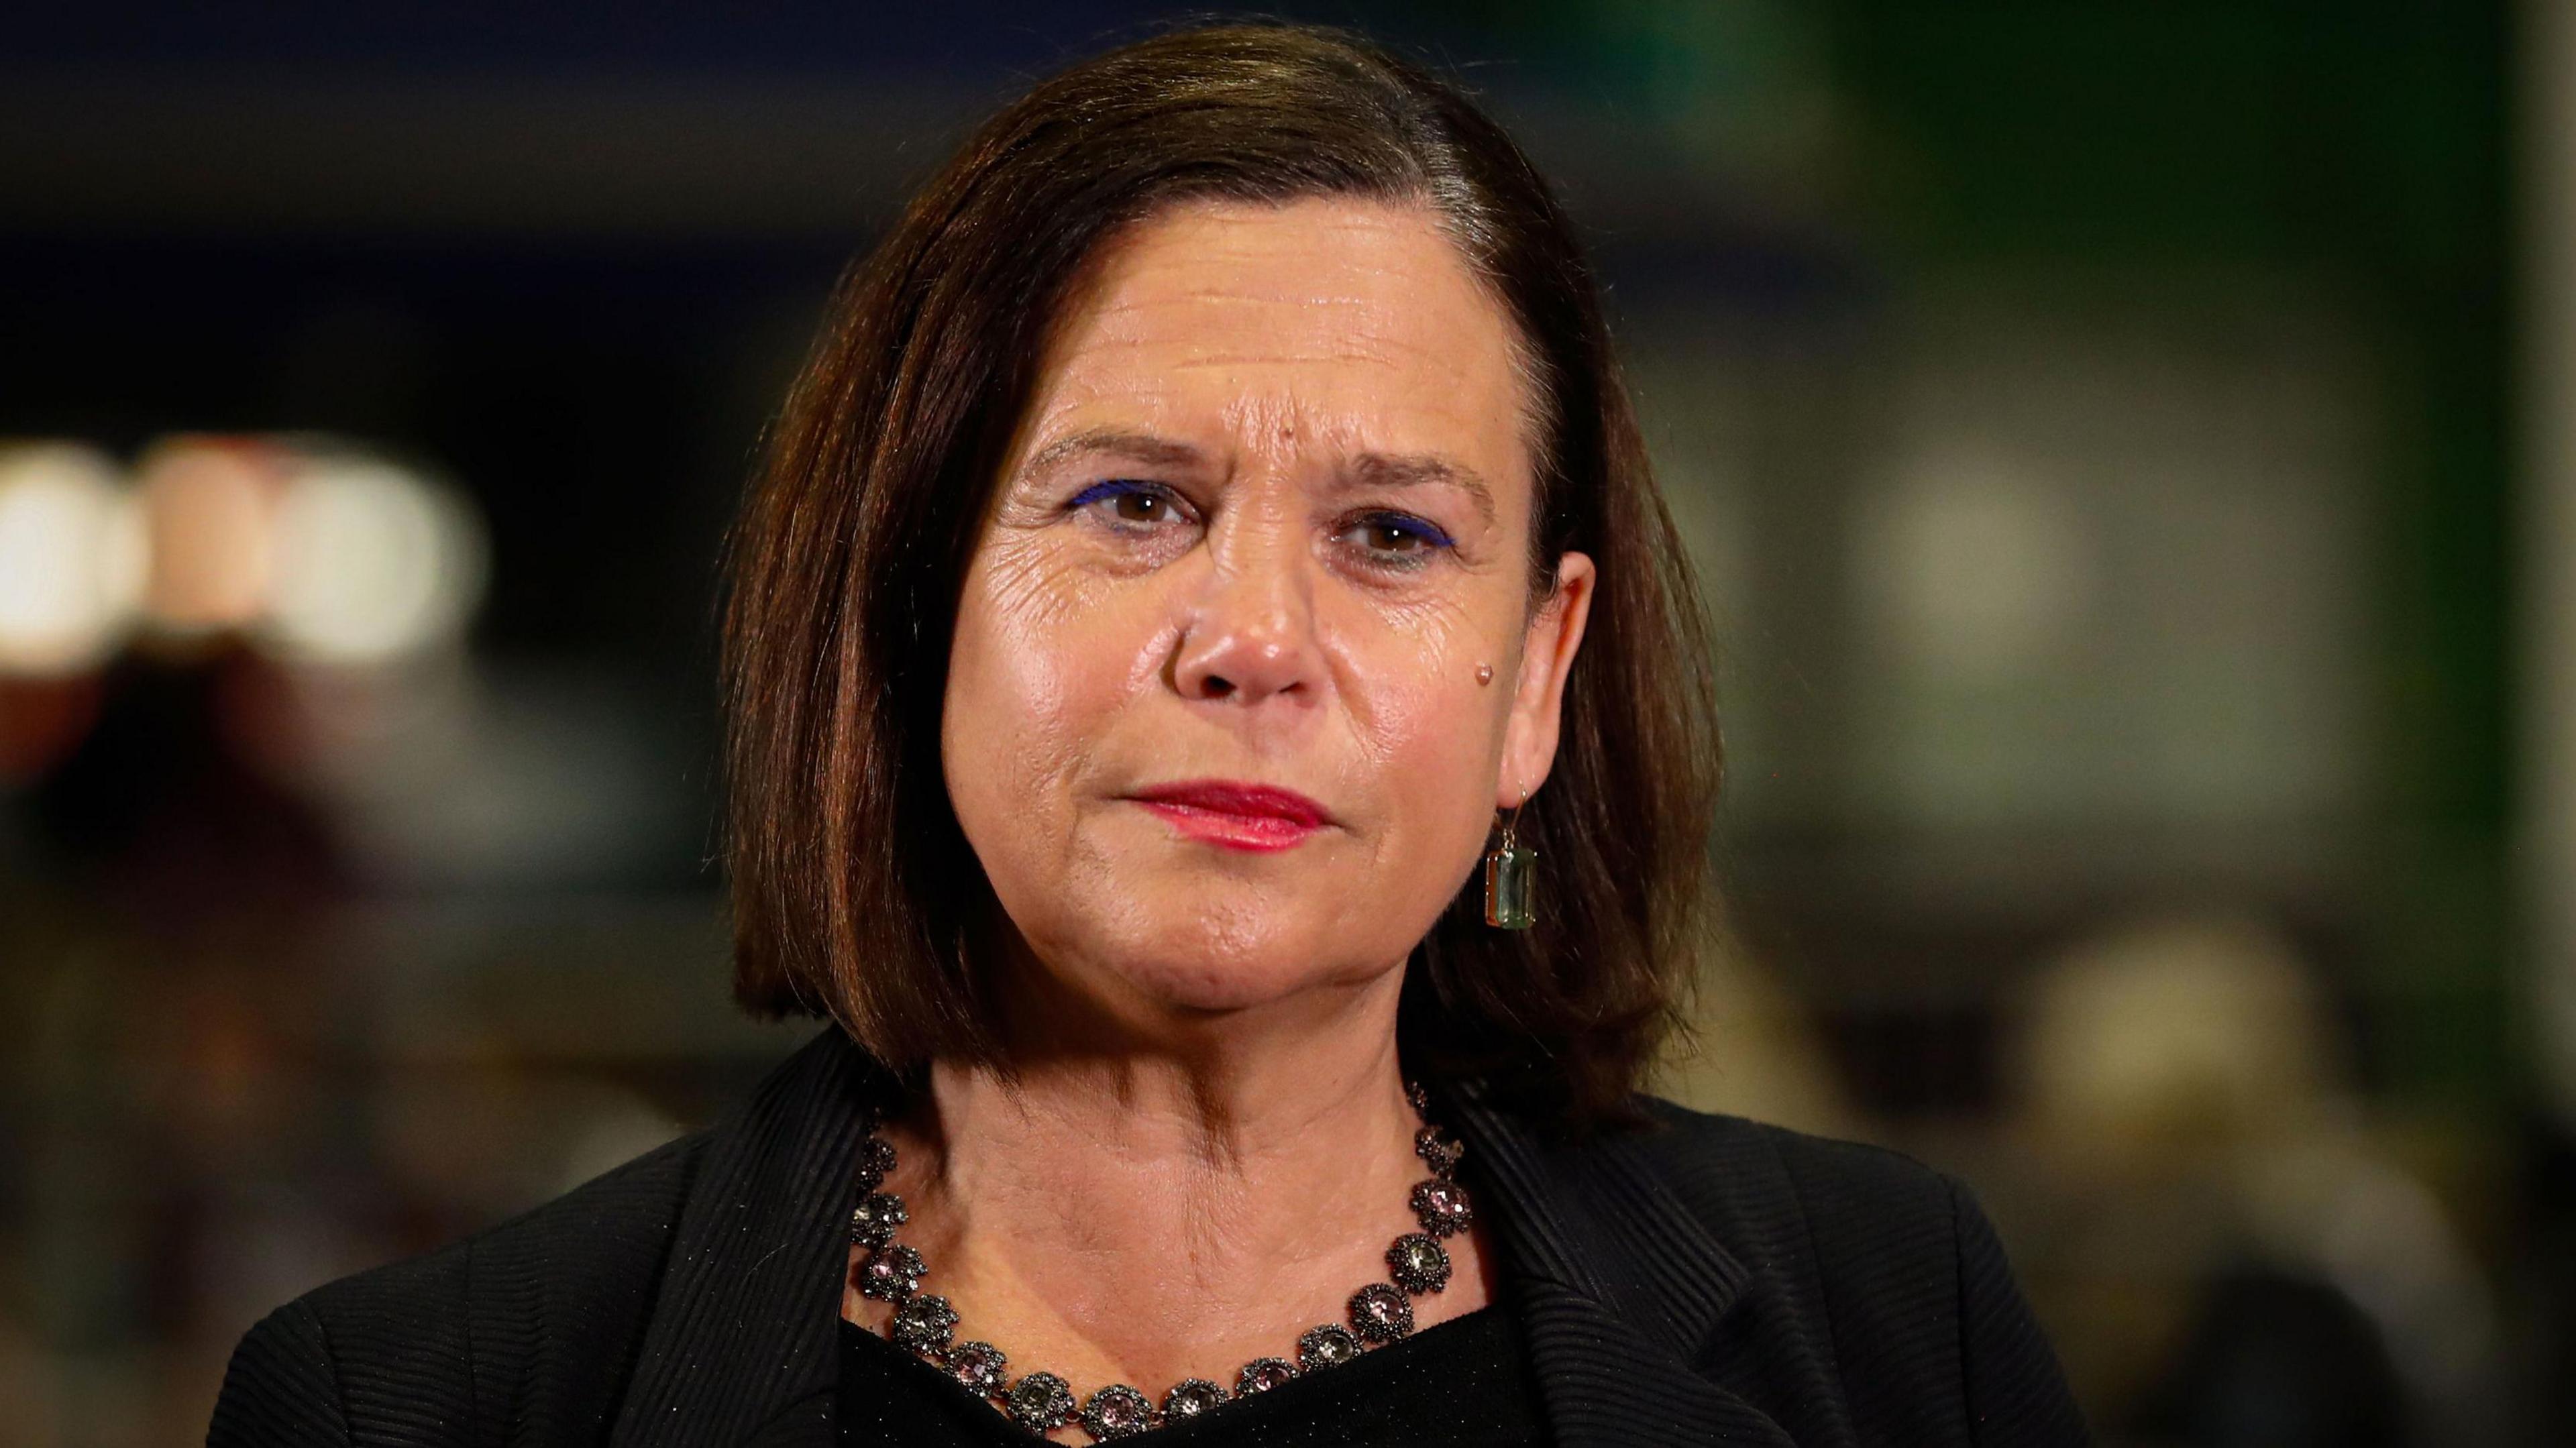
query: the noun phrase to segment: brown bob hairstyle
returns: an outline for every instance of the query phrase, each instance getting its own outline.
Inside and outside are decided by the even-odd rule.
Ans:
[[[1400,1006],[1400,1048],[1411,1072],[1476,1077],[1566,1125],[1618,1118],[1676,1013],[1693,961],[1718,758],[1705,620],[1612,355],[1593,274],[1551,189],[1509,137],[1452,84],[1352,36],[1312,27],[1258,24],[1180,30],[1119,48],[1046,79],[983,125],[837,287],[812,354],[790,392],[731,538],[724,623],[730,864],[738,998],[755,1012],[828,1015],[886,1065],[907,1073],[943,1056],[1003,1061],[992,991],[968,947],[997,907],[947,799],[939,748],[952,623],[989,497],[1033,387],[1051,325],[1104,240],[1183,198],[1271,204],[1324,195],[1426,205],[1518,327],[1539,407],[1533,605],[1564,551],[1584,551],[1599,569],[1587,637],[1567,683],[1554,773],[1517,822],[1541,862],[1540,924],[1522,933],[1486,928],[1472,881],[1414,953]]]

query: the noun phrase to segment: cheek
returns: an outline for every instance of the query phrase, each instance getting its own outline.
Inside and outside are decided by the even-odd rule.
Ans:
[[[949,789],[972,839],[978,825],[1050,810],[1066,799],[1090,752],[1087,747],[1132,692],[1137,670],[1136,627],[1093,595],[1100,591],[1075,571],[1056,566],[1045,550],[1004,544],[989,547],[969,572],[955,629],[943,722],[943,754]]]
[[[1488,825],[1508,708],[1509,650],[1494,643],[1466,609],[1435,609],[1414,617],[1354,630],[1341,652],[1348,661],[1341,684],[1370,788],[1383,800],[1390,828],[1388,845],[1403,855],[1387,864],[1450,867],[1461,852],[1481,850]],[[1494,666],[1494,682],[1479,686],[1474,674],[1480,662]]]

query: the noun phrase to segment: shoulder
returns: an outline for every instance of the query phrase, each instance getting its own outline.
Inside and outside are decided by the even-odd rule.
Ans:
[[[1883,1312],[1918,1322],[1926,1310],[1951,1307],[1962,1242],[1985,1228],[1971,1193],[1957,1179],[1897,1150],[1824,1137],[1733,1116],[1697,1112],[1657,1098],[1639,1099],[1646,1121],[1595,1148],[1632,1163],[1677,1199],[1684,1211],[1737,1255],[1849,1331]]]
[[[2084,1442],[2085,1432],[2055,1356],[2015,1281],[2001,1243],[1968,1184],[1903,1152],[1685,1108],[1647,1097],[1645,1126],[1621,1138],[1623,1151],[1675,1196],[1692,1217],[1739,1254],[1775,1308],[1817,1329],[1861,1423],[1902,1424],[1919,1412],[1928,1392],[1955,1403],[1976,1444]],[[1933,1442],[1912,1425],[1892,1436]]]
[[[1816,1135],[1734,1116],[1696,1111],[1657,1097],[1639,1097],[1645,1124],[1623,1138],[1677,1189],[1716,1200],[1789,1192],[1797,1208],[1810,1215],[1839,1216],[1854,1211],[1947,1217],[1958,1181],[1900,1150]]]
[[[470,1418],[478,1403],[509,1401],[513,1415],[581,1419],[614,1407],[614,1387],[646,1320],[655,1283],[704,1146],[704,1134],[674,1141],[509,1220],[434,1251],[324,1284],[280,1308],[252,1328],[234,1350],[208,1443],[339,1443],[368,1437],[363,1420],[378,1416],[391,1422]],[[396,1431],[386,1442],[438,1442]]]
[[[425,1255],[389,1264],[321,1286],[300,1299],[333,1334],[372,1334],[377,1323],[408,1331],[485,1315],[514,1316],[543,1298],[556,1310],[575,1303],[596,1310],[632,1294],[648,1292],[672,1223],[685,1196],[703,1137],[687,1137],[667,1144],[526,1212]]]

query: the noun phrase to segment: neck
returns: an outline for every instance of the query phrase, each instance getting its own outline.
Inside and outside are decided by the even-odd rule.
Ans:
[[[1007,1068],[935,1065],[923,1131],[942,1211],[977,1236],[1005,1243],[1032,1281],[1055,1278],[1061,1265],[1100,1281],[1162,1287],[1195,1301],[1219,1301],[1272,1275],[1277,1266],[1347,1250],[1355,1240],[1346,1207],[1357,1194],[1398,1209],[1419,1167],[1409,1152],[1415,1117],[1404,1097],[1396,1052],[1394,998],[1401,974],[1390,971],[1380,986],[1148,1030],[1074,1030],[1101,1022],[1065,1005],[1047,1012],[1049,1028],[1023,1034]]]
[[[1103,1002],[1040,973],[1014,992],[1006,1066],[939,1065],[932,1070],[932,1096],[944,1145],[961,1166],[985,1156],[994,1170],[1051,1163],[1078,1172],[1114,1155],[1131,1166],[1150,1161],[1220,1176],[1249,1177],[1349,1149],[1354,1129],[1374,1129],[1400,1146],[1411,1136],[1396,1047],[1397,1008],[1403,973],[1400,964],[1360,982],[1313,987],[1292,997],[1228,1011]]]
[[[1383,1276],[1386,1245],[1413,1226],[1406,1195],[1426,1173],[1411,1149],[1417,1119],[1403,1093],[1394,1040],[1400,969],[1357,988],[1220,1015],[1104,1031],[1102,1013],[1063,1008],[1037,1012],[1049,1025],[1015,1040],[1009,1068],[937,1063],[925,1099],[887,1131],[901,1155],[894,1184],[914,1214],[903,1238],[922,1249],[933,1271],[923,1290],[946,1294],[965,1320],[959,1332],[999,1344],[1020,1370],[1046,1366],[1081,1385],[1126,1380],[1156,1396],[1172,1381],[1195,1374],[1228,1382],[1252,1356],[1290,1355],[1298,1332],[1341,1319],[1348,1293]],[[1473,1243],[1457,1238],[1459,1278],[1447,1293],[1415,1304],[1425,1324],[1483,1304]]]

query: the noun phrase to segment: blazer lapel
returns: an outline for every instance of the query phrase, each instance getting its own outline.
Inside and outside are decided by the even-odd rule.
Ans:
[[[836,1335],[863,1106],[885,1084],[881,1070],[835,1026],[823,1032],[765,1079],[748,1103],[714,1131],[676,1228],[639,1359],[611,1440],[619,1448],[655,1445],[830,1444],[837,1366]]]
[[[1589,1142],[1579,1154],[1552,1152],[1515,1118],[1489,1104],[1479,1087],[1467,1083],[1450,1092],[1450,1115],[1488,1189],[1485,1198],[1508,1246],[1510,1279],[1551,1429],[1562,1448],[1625,1448],[1629,1445],[1760,1445],[1795,1448],[1781,1423],[1703,1372],[1697,1360],[1747,1283],[1747,1269],[1616,1139]]]

